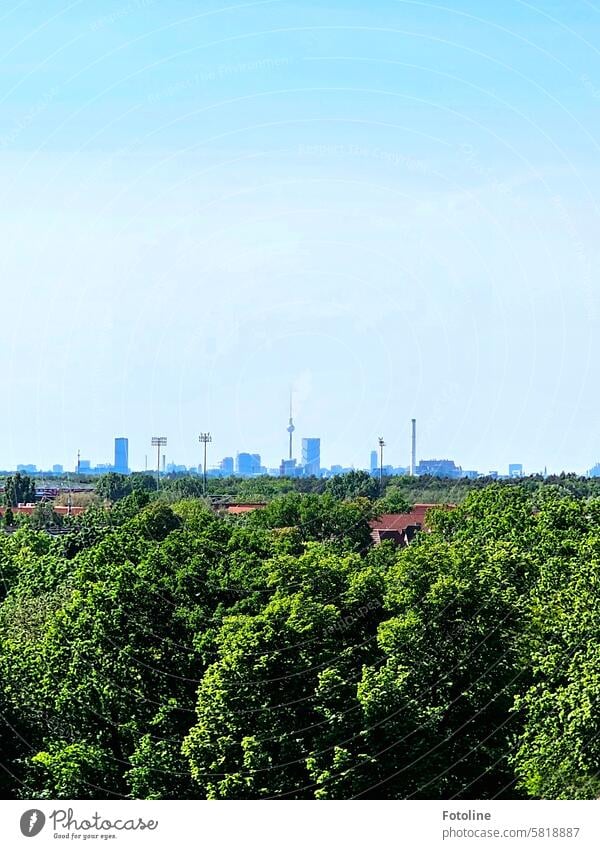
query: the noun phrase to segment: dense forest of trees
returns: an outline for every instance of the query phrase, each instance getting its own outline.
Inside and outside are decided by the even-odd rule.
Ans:
[[[65,524],[70,532],[55,537],[26,523],[0,536],[0,795],[6,798],[591,798],[600,797],[600,501],[595,482],[571,477],[492,484],[390,479],[383,495],[366,475],[310,484],[271,480],[218,482],[224,495],[268,501],[266,508],[240,517],[227,516],[201,497],[201,480],[167,480],[160,496],[152,483],[109,476],[98,485],[98,503]],[[407,549],[370,545],[370,517],[417,500],[453,501],[458,509],[431,511],[430,528]]]
[[[505,487],[517,486],[532,495],[551,486],[563,494],[578,497],[600,497],[600,479],[580,477],[574,474],[563,474],[544,478],[538,475],[520,479],[502,479],[495,481],[490,478],[468,478],[452,479],[429,476],[384,476],[380,487],[379,478],[360,470],[328,479],[312,477],[302,478],[279,478],[266,476],[250,478],[231,477],[227,478],[209,478],[207,482],[207,494],[209,498],[236,501],[265,501],[290,492],[322,494],[327,492],[339,498],[362,496],[375,499],[381,495],[387,497],[389,510],[400,509],[414,503],[461,503],[471,492],[480,490],[493,483]],[[155,474],[138,472],[127,476],[111,472],[95,481],[95,491],[99,498],[113,502],[135,491],[155,492],[157,487]],[[202,477],[187,475],[169,475],[160,479],[163,496],[175,500],[181,498],[202,497],[204,493]]]

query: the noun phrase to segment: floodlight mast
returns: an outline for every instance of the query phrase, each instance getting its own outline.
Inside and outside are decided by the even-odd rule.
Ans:
[[[383,449],[386,444],[383,437],[379,437],[378,441],[380,452],[380,465],[379,472],[380,492],[382,488],[383,470]]]
[[[207,444],[212,441],[212,435],[208,432],[204,432],[199,435],[199,442],[204,445],[203,472],[203,493],[205,497],[207,493],[207,471],[206,467],[207,461]]]
[[[152,437],[151,441],[151,445],[157,448],[157,491],[160,486],[160,459],[161,447],[166,446],[167,444],[167,437],[161,436]]]

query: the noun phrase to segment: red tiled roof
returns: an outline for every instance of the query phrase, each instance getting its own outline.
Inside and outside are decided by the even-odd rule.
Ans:
[[[14,513],[21,513],[26,515],[30,515],[34,512],[36,505],[31,503],[26,504],[20,504],[16,507],[11,508]],[[69,514],[69,508],[64,505],[54,506],[51,502],[47,502],[57,514],[65,516]],[[86,508],[82,506],[73,506],[71,508],[71,515],[77,515],[83,512]],[[0,507],[0,515],[4,515],[6,507]]]
[[[441,505],[431,504],[415,504],[412,510],[407,513],[397,513],[385,514],[376,519],[371,521],[370,525],[373,530],[387,530],[404,531],[408,527],[412,525],[420,525],[425,528],[425,517],[427,512],[431,509]]]
[[[246,504],[232,504],[225,507],[226,512],[233,514],[241,514],[253,511],[259,509],[264,508],[266,505],[263,503],[248,503]]]
[[[397,544],[404,545],[409,544],[415,532],[420,529],[428,530],[426,519],[426,514],[430,509],[438,507],[453,510],[455,505],[445,504],[428,504],[415,504],[412,510],[407,513],[394,513],[381,515],[378,519],[374,519],[369,523],[372,531],[371,535],[374,543],[377,544],[386,539],[393,539]]]

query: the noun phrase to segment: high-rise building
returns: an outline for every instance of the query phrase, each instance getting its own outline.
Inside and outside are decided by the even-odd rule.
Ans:
[[[260,474],[261,468],[261,458],[259,454],[251,454],[244,452],[237,454],[236,461],[236,474],[237,474],[243,477],[256,475]]]
[[[224,457],[220,463],[219,469],[223,476],[228,477],[234,475],[234,461],[233,457]]]
[[[378,456],[376,450],[372,450],[370,454],[370,470],[373,475],[378,471]]]
[[[282,459],[279,469],[280,476],[285,477],[298,477],[300,469],[298,468],[296,459]]]
[[[600,477],[600,463],[597,463],[596,465],[591,468],[588,472],[588,477]]]
[[[320,438],[302,438],[302,465],[304,468],[304,474],[308,476],[320,476]]]
[[[336,476],[348,474],[356,470],[352,467],[344,467],[338,464],[333,464],[329,471],[331,476]]]
[[[462,469],[453,462],[455,461],[444,459],[442,460],[434,459],[420,461],[416,468],[416,474],[447,478],[459,478],[462,473]]]
[[[186,465],[182,464],[178,464],[171,462],[166,464],[166,470],[167,474],[187,474],[188,472]]]
[[[128,438],[119,437],[114,440],[114,471],[121,474],[129,474],[128,451]]]
[[[514,463],[509,465],[508,472],[510,478],[519,478],[523,476],[523,464]]]

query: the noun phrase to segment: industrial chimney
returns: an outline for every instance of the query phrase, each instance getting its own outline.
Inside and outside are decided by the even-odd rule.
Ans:
[[[416,419],[413,418],[411,421],[412,427],[411,455],[410,475],[413,476],[416,474]]]

